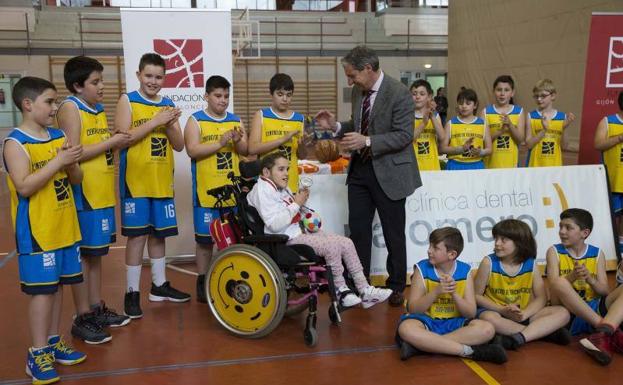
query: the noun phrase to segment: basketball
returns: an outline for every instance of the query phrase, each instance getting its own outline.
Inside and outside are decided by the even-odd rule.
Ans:
[[[325,163],[333,161],[339,158],[339,150],[338,146],[336,142],[332,140],[320,140],[316,142],[314,149],[317,158],[320,162]]]

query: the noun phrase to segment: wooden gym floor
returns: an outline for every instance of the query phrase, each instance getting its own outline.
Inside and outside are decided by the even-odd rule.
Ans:
[[[284,319],[275,331],[264,339],[251,340],[235,337],[223,329],[213,317],[207,305],[196,303],[194,296],[195,276],[168,269],[166,273],[175,286],[193,294],[191,302],[183,304],[150,303],[147,299],[150,277],[149,269],[145,268],[142,275],[142,306],[145,316],[124,327],[112,330],[113,340],[103,345],[91,346],[72,339],[69,332],[73,305],[70,289],[66,289],[63,311],[62,332],[73,346],[87,353],[87,360],[76,367],[59,367],[63,384],[117,385],[132,384],[269,384],[274,385],[338,383],[342,385],[383,384],[509,384],[619,385],[623,365],[623,356],[616,356],[608,367],[600,367],[581,351],[577,341],[566,347],[540,342],[530,343],[517,352],[508,352],[509,362],[503,365],[479,363],[452,357],[434,356],[415,357],[406,362],[400,361],[393,340],[400,309],[381,304],[368,310],[354,309],[343,313],[340,327],[329,325],[327,296],[321,298],[317,325],[319,340],[317,347],[309,348],[304,345],[302,335],[305,320],[304,315]],[[10,226],[8,200],[4,183],[0,183],[0,358],[0,385],[31,384],[24,372],[26,351],[30,343],[27,319],[28,298],[19,288],[17,258],[6,259],[14,248],[13,232]],[[104,268],[103,296],[110,307],[122,312],[125,280],[123,236],[105,261]],[[193,266],[182,266],[190,270]]]

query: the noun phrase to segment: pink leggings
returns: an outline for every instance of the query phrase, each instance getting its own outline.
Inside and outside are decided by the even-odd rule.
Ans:
[[[346,284],[343,276],[344,268],[342,262],[343,261],[352,277],[359,293],[369,285],[363,273],[363,268],[358,257],[355,247],[351,239],[340,235],[320,231],[315,233],[304,233],[288,241],[288,244],[303,244],[312,247],[316,254],[324,258],[327,264],[331,269],[333,275],[336,289]]]

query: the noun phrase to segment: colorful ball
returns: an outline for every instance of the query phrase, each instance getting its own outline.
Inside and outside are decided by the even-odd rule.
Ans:
[[[304,213],[302,217],[301,222],[306,231],[310,233],[314,233],[320,230],[321,224],[321,217],[315,212],[309,211]]]

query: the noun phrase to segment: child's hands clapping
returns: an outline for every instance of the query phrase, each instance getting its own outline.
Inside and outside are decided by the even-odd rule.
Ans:
[[[169,125],[178,119],[181,115],[181,111],[179,108],[171,107],[167,107],[160,108],[160,110],[152,119],[156,124],[156,126]]]
[[[83,150],[82,145],[72,145],[69,139],[67,137],[62,146],[58,151],[56,156],[64,167],[69,166],[78,162],[82,154]]]
[[[299,206],[301,206],[305,204],[309,197],[310,192],[308,188],[304,188],[299,190],[297,194],[295,195],[294,200]]]
[[[505,306],[501,312],[502,315],[506,318],[507,318],[516,322],[520,322],[524,321],[524,315],[518,305],[514,304],[510,304]]]
[[[577,280],[578,279],[588,281],[590,277],[591,276],[589,271],[584,264],[574,261],[574,268],[573,272]]]
[[[455,293],[456,287],[456,283],[454,279],[449,275],[445,274],[441,274],[440,277],[440,284],[437,286],[438,294],[451,294]]]

